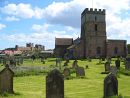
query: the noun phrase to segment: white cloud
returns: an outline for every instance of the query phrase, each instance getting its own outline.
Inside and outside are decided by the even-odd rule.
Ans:
[[[16,5],[17,4],[9,4],[3,8],[2,9],[3,13],[5,13],[9,15],[12,15],[19,18],[31,18],[42,19],[46,20],[47,24],[42,25],[34,24],[31,29],[35,32],[31,34],[27,36],[27,35],[22,34],[18,35],[18,34],[10,36],[8,36],[15,40],[15,37],[13,36],[17,36],[22,39],[24,39],[27,41],[46,41],[53,41],[55,37],[75,37],[79,36],[80,30],[81,13],[87,6],[88,8],[92,7],[92,1],[90,0],[71,0],[68,2],[54,2],[44,8],[34,7],[34,8],[29,4],[25,4],[21,3]],[[108,37],[111,38],[124,38],[129,36],[130,38],[130,29],[129,31],[130,25],[130,17],[129,19],[130,13],[126,11],[129,11],[130,9],[130,0],[110,0],[106,1],[102,0],[93,0],[94,3],[93,4],[94,8],[97,8],[106,9],[106,17],[107,29]],[[54,28],[54,24],[59,25],[60,25],[64,28],[67,28],[64,30],[56,30],[53,28],[52,30],[54,31],[49,31],[52,25]],[[69,33],[68,35],[68,32],[72,32],[74,33]],[[124,17],[125,14],[125,19]]]
[[[19,18],[17,18],[14,16],[8,17],[10,16],[6,17],[6,19],[4,20],[9,21],[19,21]]]
[[[21,3],[17,5],[15,4],[9,4],[2,8],[1,9],[2,12],[7,14],[10,15],[17,16],[23,18],[32,18],[34,14],[34,12],[30,4],[25,4]]]
[[[5,25],[0,23],[0,30],[1,30],[7,26]]]

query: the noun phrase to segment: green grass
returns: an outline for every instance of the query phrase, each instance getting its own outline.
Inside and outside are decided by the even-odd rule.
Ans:
[[[90,67],[87,69],[85,69],[86,74],[86,78],[76,78],[75,72],[74,74],[73,72],[72,76],[75,77],[69,80],[65,80],[64,82],[65,88],[64,87],[65,94],[65,98],[103,98],[103,85],[104,77],[106,77],[106,74],[102,74],[100,73],[104,71],[104,64],[98,64],[99,61],[97,60],[92,60],[92,62],[78,60],[78,65],[84,67],[84,69],[87,64]],[[16,94],[12,95],[8,95],[7,97],[1,96],[0,98],[45,98],[46,93],[45,91],[46,85],[45,87],[46,82],[45,79],[45,75],[37,75],[39,76],[32,75],[34,76],[16,77],[14,79],[14,90]],[[121,73],[119,75],[118,81],[119,89],[118,91],[121,96],[124,96],[121,98],[130,98],[130,76],[125,75]],[[47,61],[45,65],[46,66],[50,64],[54,65],[55,63],[56,62],[52,59],[48,59],[45,61]],[[68,67],[71,67],[73,61],[70,61]],[[124,70],[124,67],[123,62],[121,66]],[[111,65],[114,65],[114,61],[113,60]],[[62,66],[63,64],[65,62],[62,62]],[[118,98],[116,97],[111,97],[114,98]],[[29,65],[29,61],[27,61],[28,63]]]

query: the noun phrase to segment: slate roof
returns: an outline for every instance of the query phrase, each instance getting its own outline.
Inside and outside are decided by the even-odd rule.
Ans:
[[[55,38],[55,45],[72,45],[73,43],[73,38]]]

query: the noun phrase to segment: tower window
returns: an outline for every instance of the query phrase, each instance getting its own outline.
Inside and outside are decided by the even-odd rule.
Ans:
[[[101,47],[97,47],[97,54],[101,54]]]
[[[115,47],[114,52],[116,54],[118,54],[118,49],[119,48]]]
[[[97,31],[97,24],[95,24],[95,31]]]
[[[97,21],[97,17],[95,15],[95,21]]]

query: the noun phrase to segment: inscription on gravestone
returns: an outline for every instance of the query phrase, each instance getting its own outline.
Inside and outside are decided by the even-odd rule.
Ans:
[[[46,80],[46,98],[64,98],[64,79],[63,75],[58,71],[60,70],[55,69],[53,70],[47,75]]]
[[[118,81],[115,75],[111,73],[106,77],[105,76],[104,83],[104,98],[107,98],[111,96],[115,96],[118,95]]]

